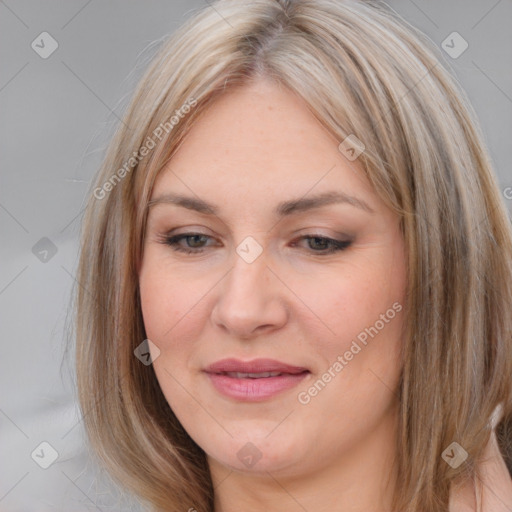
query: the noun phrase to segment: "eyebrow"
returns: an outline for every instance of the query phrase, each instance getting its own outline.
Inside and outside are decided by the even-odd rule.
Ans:
[[[347,204],[365,211],[369,213],[376,213],[366,202],[359,198],[337,191],[332,191],[309,197],[285,201],[278,204],[273,213],[278,217],[283,217],[333,204]],[[148,208],[160,204],[172,204],[205,214],[218,216],[220,210],[218,206],[207,202],[201,199],[177,194],[164,194],[153,199],[148,202]]]

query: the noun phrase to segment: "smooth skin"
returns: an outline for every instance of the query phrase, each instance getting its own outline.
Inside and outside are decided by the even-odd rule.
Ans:
[[[403,311],[398,313],[305,405],[298,400],[350,347],[359,334],[379,320],[396,302],[405,308],[406,256],[398,219],[372,190],[357,161],[350,162],[337,148],[340,142],[325,130],[300,99],[284,87],[263,80],[226,92],[196,123],[173,158],[157,178],[151,199],[140,276],[141,303],[147,336],[161,351],[153,366],[166,400],[187,432],[207,454],[215,490],[216,512],[247,511],[389,511],[394,474],[393,467]],[[230,356],[244,361],[267,357],[311,370],[298,386],[262,401],[246,402],[219,394],[203,370],[207,365]],[[279,216],[274,211],[280,202],[309,198],[330,191],[341,192],[359,201],[336,203]],[[180,194],[216,206],[215,214],[193,210],[164,199],[170,194]],[[262,253],[250,264],[235,251],[250,236],[261,246]],[[243,447],[260,460],[250,466],[237,455]],[[328,253],[332,245],[320,236],[347,243],[342,250]],[[177,241],[171,237],[193,233]]]

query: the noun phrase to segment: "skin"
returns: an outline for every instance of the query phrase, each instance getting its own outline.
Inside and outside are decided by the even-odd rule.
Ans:
[[[219,206],[218,215],[208,215],[162,201],[150,207],[140,277],[141,302],[147,336],[160,350],[153,367],[166,399],[186,431],[207,454],[215,489],[215,511],[304,511],[389,511],[394,476],[393,465],[403,312],[397,313],[346,365],[307,405],[299,402],[298,393],[309,389],[350,347],[357,335],[377,322],[395,302],[405,306],[406,257],[398,219],[373,192],[357,161],[350,162],[338,149],[339,142],[322,127],[300,99],[287,90],[264,80],[230,91],[216,101],[194,127],[155,183],[152,200],[172,192],[199,198]],[[312,372],[297,387],[260,402],[241,402],[218,393],[202,370],[205,366],[228,356],[244,360],[264,357],[307,368]],[[278,203],[335,190],[363,200],[373,213],[346,203],[329,205],[281,218],[272,213]],[[200,233],[210,238],[182,239],[179,246],[204,252],[187,255],[162,242],[171,230],[173,234]],[[262,253],[250,264],[237,254],[236,247],[249,235],[262,247]],[[301,237],[312,234],[339,240],[353,240],[345,250],[325,255],[325,245]],[[250,441],[262,457],[250,468],[237,457],[237,452]]]
[[[451,488],[449,507],[449,512],[489,512],[510,512],[512,508],[512,482],[511,477],[499,448],[495,431],[493,431],[487,444],[479,467],[479,476],[474,481],[466,480],[462,485]]]

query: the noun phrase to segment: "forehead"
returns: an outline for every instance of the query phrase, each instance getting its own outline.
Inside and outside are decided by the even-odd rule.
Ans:
[[[302,197],[310,191],[318,194],[335,191],[349,195],[365,195],[375,200],[375,196],[358,163],[348,161],[338,149],[339,141],[320,124],[302,99],[284,87],[265,81],[261,81],[229,90],[219,98],[200,116],[171,160],[162,171],[155,184],[152,199],[170,191],[188,195],[215,197],[222,201],[236,201],[242,198],[246,201],[267,199],[276,196],[281,199]]]

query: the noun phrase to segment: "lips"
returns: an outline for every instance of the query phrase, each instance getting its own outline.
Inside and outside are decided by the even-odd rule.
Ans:
[[[269,399],[275,395],[295,386],[311,372],[305,367],[291,365],[271,359],[257,359],[250,361],[243,361],[235,359],[225,359],[208,366],[205,370],[211,382],[217,391],[226,396],[242,401],[259,401]]]

